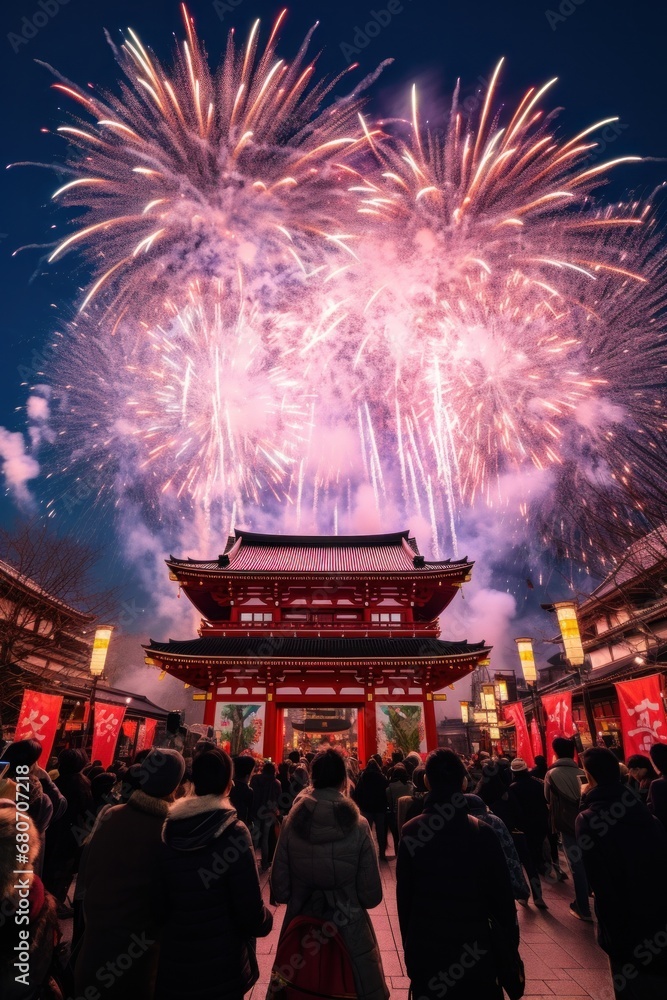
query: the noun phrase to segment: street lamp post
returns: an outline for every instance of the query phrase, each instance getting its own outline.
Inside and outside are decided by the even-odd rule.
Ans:
[[[542,717],[538,695],[538,687],[537,682],[538,678],[533,647],[533,641],[531,637],[521,637],[515,639],[525,681],[531,696],[534,717],[537,722],[543,754],[547,757],[546,746],[546,735]]]
[[[470,735],[470,701],[460,701],[461,717],[465,730],[468,754],[470,757],[472,750]]]
[[[89,669],[92,678],[92,682],[89,703],[88,720],[84,740],[83,749],[87,750],[90,742],[92,749],[93,718],[96,694],[98,682],[103,674],[109,645],[114,627],[113,625],[104,625],[96,628],[93,644]]]
[[[594,747],[597,742],[597,730],[590,695],[583,670],[585,661],[585,656],[579,627],[576,601],[561,601],[553,604],[553,608],[556,612],[565,654],[566,661],[578,674],[581,687],[583,704],[592,744]]]

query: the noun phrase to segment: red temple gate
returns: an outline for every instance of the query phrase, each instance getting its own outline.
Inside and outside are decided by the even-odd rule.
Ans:
[[[346,739],[327,727],[327,719],[349,720],[356,709],[356,749],[361,759],[392,746],[423,751],[437,747],[434,694],[472,671],[490,652],[486,644],[440,640],[439,616],[470,576],[473,564],[464,559],[427,562],[408,532],[358,536],[282,536],[237,530],[217,560],[168,559],[170,574],[202,616],[198,639],[148,643],[145,661],[206,692],[205,720],[235,752],[246,749],[280,761],[287,748],[283,729],[305,734],[297,745],[316,744],[344,745]],[[305,710],[300,722],[286,710]]]

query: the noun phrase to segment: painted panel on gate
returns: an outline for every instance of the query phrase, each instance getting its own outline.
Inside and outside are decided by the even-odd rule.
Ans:
[[[378,752],[383,755],[400,749],[404,754],[413,751],[425,753],[427,748],[423,715],[423,708],[421,704],[387,705],[377,704],[377,734]]]
[[[265,713],[265,704],[250,704],[218,703],[215,708],[214,729],[216,738],[227,752],[234,756],[246,751],[259,755],[263,754]]]

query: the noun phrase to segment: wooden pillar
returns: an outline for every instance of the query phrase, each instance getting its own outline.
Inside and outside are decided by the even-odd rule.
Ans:
[[[433,696],[432,692],[426,692],[423,703],[425,734],[427,750],[429,752],[437,748],[438,744],[435,714]]]
[[[215,721],[216,693],[217,684],[213,684],[207,689],[203,720],[203,724],[207,726],[213,726]]]
[[[275,695],[273,691],[267,689],[266,702],[263,753],[266,758],[271,757],[277,765],[282,759],[277,752],[277,707],[275,701]]]
[[[364,764],[368,761],[373,754],[377,753],[377,736],[376,707],[372,692],[367,692],[365,701],[361,713],[362,717],[361,724],[363,726],[364,748]]]

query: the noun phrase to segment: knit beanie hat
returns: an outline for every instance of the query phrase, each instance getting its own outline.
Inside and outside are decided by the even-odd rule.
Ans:
[[[181,754],[174,750],[155,748],[149,753],[138,767],[137,775],[139,784],[139,790],[154,798],[165,798],[172,794],[181,782],[185,771],[185,761]]]

